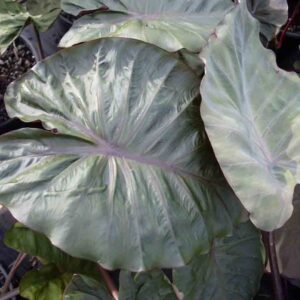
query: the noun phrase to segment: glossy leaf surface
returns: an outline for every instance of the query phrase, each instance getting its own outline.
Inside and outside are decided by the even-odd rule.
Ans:
[[[227,17],[224,25],[217,30],[203,56],[206,61],[206,74],[201,86],[202,104],[201,112],[210,141],[226,178],[243,204],[250,213],[250,217],[254,224],[263,230],[271,231],[283,225],[290,217],[293,209],[292,200],[295,184],[299,182],[300,144],[299,128],[300,124],[300,81],[296,74],[283,71],[276,66],[274,54],[262,46],[259,39],[259,22],[252,17],[248,11],[243,1],[238,10]]]
[[[152,0],[136,1],[138,0],[124,0],[120,1],[108,0],[100,1],[107,6],[112,12],[98,13],[85,16],[76,21],[70,30],[61,41],[60,46],[65,47],[69,47],[80,42],[89,41],[104,37],[121,37],[138,39],[158,46],[168,51],[175,51],[185,48],[190,51],[195,52],[199,52],[206,43],[208,38],[214,31],[216,27],[230,10],[234,8],[234,3],[230,0],[193,0],[189,1],[175,0],[170,1]]]
[[[33,0],[28,0],[28,8],[26,3],[19,3],[18,1],[10,0],[0,0],[0,53],[3,53],[7,48],[20,34],[22,30],[26,24],[32,21],[36,27],[40,30],[45,30],[53,23],[60,12],[60,9],[58,1],[48,0],[38,1],[39,6],[35,6]]]
[[[86,276],[78,275],[74,275],[71,281],[65,290],[63,299],[66,300],[114,300],[110,294],[104,284],[100,282]]]
[[[21,224],[17,223],[10,230],[6,232],[5,239],[5,244],[10,247],[19,251],[27,254],[31,256],[35,256],[39,258],[45,264],[51,263],[57,266],[58,269],[66,273],[78,273],[83,274],[97,278],[99,277],[98,267],[97,264],[86,260],[75,258],[65,253],[56,247],[52,245],[50,241],[44,235],[37,232],[33,231],[26,227]]]
[[[188,266],[174,270],[173,277],[174,283],[178,288],[180,292],[184,295],[184,299],[194,300],[203,299],[220,300],[218,299],[229,300],[244,300],[253,299],[259,287],[260,281],[264,268],[264,253],[259,231],[249,221],[236,227],[233,236],[214,240],[212,248],[208,254],[204,255],[196,255],[192,261]]]
[[[83,45],[61,52],[35,67],[30,73],[9,87],[5,98],[9,114],[25,121],[41,119],[48,129],[55,129],[55,133],[32,129],[24,129],[0,137],[0,202],[9,208],[18,220],[29,227],[46,234],[56,246],[74,256],[97,261],[108,269],[123,268],[136,271],[160,267],[182,266],[198,251],[208,252],[211,239],[216,235],[222,236],[232,232],[232,222],[239,222],[241,209],[238,201],[224,180],[206,137],[199,113],[199,79],[192,71],[170,54],[156,47],[133,40],[115,39],[105,39],[99,42]]]
[[[159,300],[178,300],[174,289],[171,283],[161,270],[150,271],[152,272],[140,273],[135,275],[129,272],[121,271],[120,278],[120,300],[133,300],[131,299],[140,300],[146,299]]]

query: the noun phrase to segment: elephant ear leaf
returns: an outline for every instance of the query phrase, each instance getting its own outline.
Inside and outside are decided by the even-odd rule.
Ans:
[[[244,1],[235,12],[227,16],[225,24],[219,28],[203,55],[206,62],[206,73],[201,88],[201,94],[203,98],[201,112],[210,141],[226,178],[243,204],[250,213],[250,217],[254,224],[263,230],[270,231],[280,227],[289,219],[293,210],[292,201],[295,185],[300,179],[299,168],[300,158],[299,154],[300,144],[300,81],[296,74],[283,71],[276,66],[274,54],[262,46],[259,39],[260,24],[249,13]]]
[[[236,5],[230,0],[193,0],[189,1],[175,0],[170,1],[152,0],[145,1],[135,0],[123,0],[119,1],[109,0],[100,1],[111,10],[108,12],[104,12],[91,14],[83,17],[76,21],[73,26],[61,41],[60,47],[68,47],[83,42],[105,37],[121,37],[138,39],[158,46],[168,51],[173,52],[184,48],[192,52],[199,52],[206,43],[208,38],[214,31],[217,25],[222,21],[224,17]]]
[[[253,299],[259,288],[261,278],[264,268],[264,252],[259,231],[249,222],[237,225],[231,237],[219,238],[214,240],[212,249],[206,255],[196,255],[190,263],[185,267],[174,270],[173,275],[174,283],[183,295],[185,299],[195,300],[200,299],[206,299],[217,300],[221,299],[228,300],[240,300]]]
[[[36,66],[20,80],[9,86],[5,99],[8,113],[27,122],[39,119],[49,131],[34,129],[24,129],[0,136],[0,203],[6,206],[21,223],[46,235],[54,245],[73,256],[96,261],[109,269],[121,268],[138,271],[160,267],[172,267],[185,265],[197,251],[207,252],[215,235],[222,236],[231,233],[234,223],[241,219],[240,204],[224,178],[212,151],[199,116],[199,79],[192,71],[172,55],[156,47],[130,39],[104,39],[62,51]]]
[[[248,7],[253,16],[258,19],[261,23],[261,31],[264,36],[269,40],[271,40],[280,27],[287,21],[288,15],[288,4],[286,0],[247,0]]]
[[[20,1],[10,0],[2,0],[0,3],[0,53],[3,53],[7,48],[20,34],[25,25],[29,22],[33,22],[34,25],[40,30],[46,30],[55,20],[60,12],[59,1],[48,0],[40,1],[28,0],[28,3],[20,3]]]

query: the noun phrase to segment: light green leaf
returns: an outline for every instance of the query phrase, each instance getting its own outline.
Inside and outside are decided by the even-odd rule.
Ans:
[[[159,270],[149,272],[139,273],[135,275],[129,272],[121,271],[120,278],[120,294],[119,296],[120,300],[142,300],[146,299],[157,300],[178,300],[175,291],[169,279],[165,276],[163,272]]]
[[[226,14],[235,7],[234,3],[230,0],[192,0],[188,1],[176,0],[169,1],[153,0],[143,0],[145,1],[129,0],[116,1],[110,0],[100,1],[107,6],[112,12],[97,13],[85,16],[76,21],[72,27],[63,38],[60,43],[60,47],[68,47],[83,42],[105,37],[121,37],[138,39],[158,46],[168,51],[172,52],[185,48],[192,52],[199,52],[207,42],[208,38],[214,31],[216,27],[223,19]]]
[[[62,299],[63,294],[66,287],[73,275],[68,273],[62,273],[54,264],[50,264],[45,266],[40,269],[27,272],[20,282],[20,292],[21,296],[27,299],[32,300],[54,300]]]
[[[107,290],[104,284],[100,282],[86,276],[74,275],[71,282],[67,287],[64,293],[63,300],[114,300],[110,294]]]
[[[279,28],[287,21],[288,15],[288,4],[286,0],[247,0],[248,7],[253,16],[257,18],[261,23],[261,31],[269,40],[273,38]]]
[[[192,261],[188,266],[175,270],[173,274],[174,283],[184,295],[184,299],[193,300],[203,299],[220,300],[244,300],[253,299],[259,287],[264,268],[264,253],[259,231],[249,222],[238,225],[234,231],[233,236],[214,240],[212,249],[208,254],[195,256]]]
[[[20,34],[22,30],[26,24],[32,21],[38,29],[43,31],[49,28],[49,26],[53,23],[60,12],[60,8],[57,5],[59,1],[47,0],[39,1],[39,6],[37,7],[33,5],[36,1],[32,0],[28,0],[28,3],[21,3],[17,1],[13,0],[0,0],[0,53],[3,53],[7,48]],[[37,14],[37,8],[40,13],[41,14]],[[30,6],[27,9],[27,4]]]
[[[217,158],[228,181],[243,204],[250,213],[250,218],[257,227],[267,231],[271,231],[282,226],[290,217],[293,209],[292,200],[295,184],[299,182],[300,144],[300,81],[296,74],[283,71],[276,66],[274,54],[262,46],[259,39],[259,23],[249,13],[243,1],[238,10],[227,17],[224,26],[220,27],[211,41],[203,56],[206,61],[206,74],[201,85],[202,105],[201,112],[207,132]]]
[[[39,233],[33,231],[26,227],[21,224],[17,223],[10,230],[6,232],[5,239],[5,244],[10,247],[19,251],[30,255],[39,257],[43,263],[52,263],[56,265],[60,271],[61,270],[67,273],[78,273],[83,274],[97,278],[99,277],[98,266],[97,264],[86,260],[75,258],[65,253],[56,247],[54,247],[48,239],[43,235]]]
[[[105,39],[93,43],[81,45],[61,52],[36,66],[21,79],[10,86],[5,97],[7,109],[11,117],[18,117],[24,121],[41,120],[48,129],[56,129],[58,134],[35,129],[24,129],[0,137],[0,203],[6,206],[21,223],[48,236],[53,244],[73,256],[97,261],[108,269],[122,268],[137,271],[159,267],[172,267],[185,265],[197,251],[207,252],[214,235],[223,236],[232,232],[232,222],[238,222],[241,218],[240,204],[226,183],[212,152],[199,115],[199,79],[193,72],[172,55],[156,47],[129,39]]]

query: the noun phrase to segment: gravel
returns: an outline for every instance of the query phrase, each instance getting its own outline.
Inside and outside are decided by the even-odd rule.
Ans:
[[[6,112],[4,104],[4,95],[7,87],[10,83],[19,78],[28,70],[35,64],[35,58],[29,48],[18,38],[15,43],[9,47],[7,51],[2,55],[0,57],[0,124],[8,120],[9,118]]]

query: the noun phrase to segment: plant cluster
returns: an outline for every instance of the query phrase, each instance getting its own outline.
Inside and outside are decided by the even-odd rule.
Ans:
[[[262,45],[261,39],[270,40],[287,18],[287,5],[285,1],[231,0],[98,0],[23,1],[5,0],[0,2],[0,48],[4,50],[19,34],[26,23],[31,22],[39,29],[47,29],[62,10],[78,18],[60,42],[61,51],[39,63],[24,76],[10,85],[4,97],[8,114],[25,122],[40,120],[45,129],[22,129],[0,136],[0,201],[22,225],[17,223],[7,234],[6,242],[10,247],[41,259],[43,268],[27,273],[20,284],[21,296],[32,300],[51,299],[231,299],[252,299],[256,294],[264,268],[265,256],[259,229],[270,232],[294,221],[297,208],[292,218],[294,189],[299,180],[300,148],[300,91],[299,76],[278,69],[273,53]],[[121,270],[117,291],[104,269]]]

